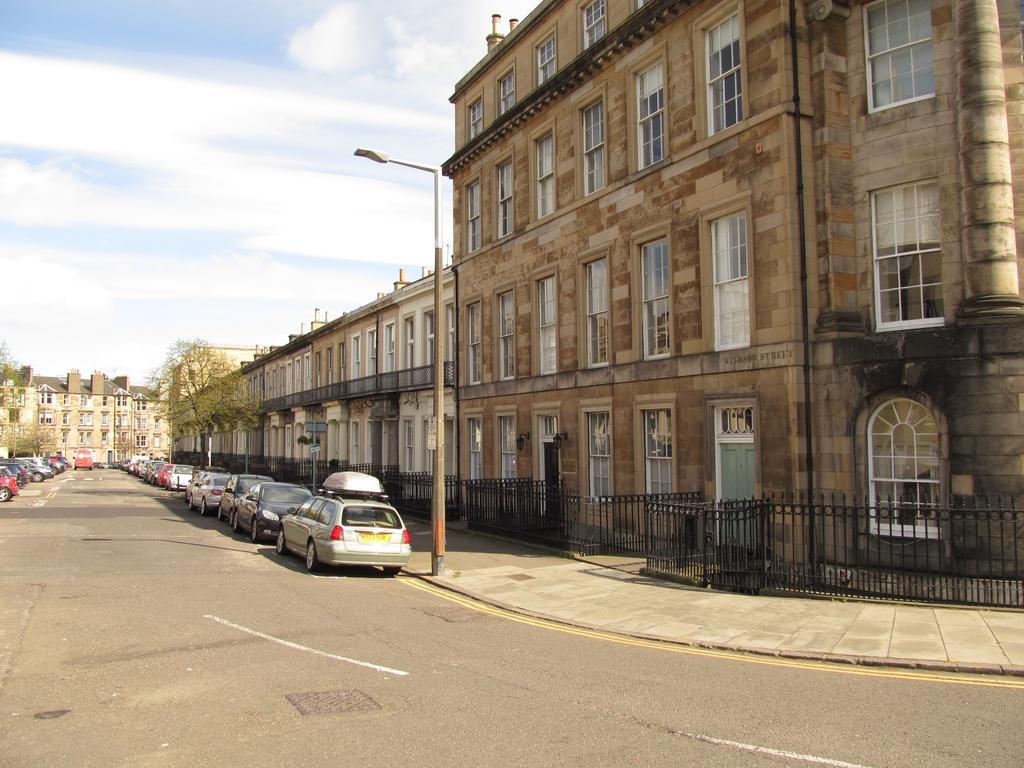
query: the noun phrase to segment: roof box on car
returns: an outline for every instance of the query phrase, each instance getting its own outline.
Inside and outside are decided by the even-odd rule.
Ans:
[[[324,482],[323,491],[328,494],[351,496],[361,496],[366,497],[382,495],[384,491],[380,480],[374,476],[358,472],[337,472],[328,476]]]

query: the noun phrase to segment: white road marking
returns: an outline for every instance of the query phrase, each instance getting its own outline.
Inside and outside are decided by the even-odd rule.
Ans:
[[[792,752],[716,738],[704,735],[676,732],[680,735],[709,744],[765,755],[838,768],[868,768],[865,766],[832,759]]]
[[[210,619],[223,625],[285,646],[293,649],[308,652],[323,657],[373,669],[379,671],[400,676],[409,676],[409,672],[399,670],[329,653],[285,640],[233,623],[213,615],[204,615],[204,618]]]

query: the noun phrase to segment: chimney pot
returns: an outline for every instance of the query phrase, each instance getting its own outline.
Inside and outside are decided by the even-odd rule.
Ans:
[[[406,283],[406,272],[404,268],[400,268],[399,273],[399,282],[404,283]]]
[[[499,31],[499,25],[501,18],[500,14],[492,14],[492,32],[486,36],[487,48],[488,52],[492,50],[501,42],[505,35]]]
[[[518,25],[520,20],[513,18],[509,20],[509,30],[510,32],[514,30]]]
[[[499,24],[501,20],[501,14],[492,14],[492,32],[495,34],[499,34]]]

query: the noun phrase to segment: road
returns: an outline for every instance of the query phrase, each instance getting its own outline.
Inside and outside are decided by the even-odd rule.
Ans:
[[[340,765],[481,766],[975,766],[1020,768],[1024,746],[1021,724],[1024,680],[860,674],[816,664],[780,665],[740,656],[678,654],[652,644],[637,645],[488,611],[425,590],[417,578],[387,578],[370,568],[310,577],[296,558],[280,559],[269,544],[253,545],[214,520],[187,511],[179,496],[151,488],[115,470],[66,474],[33,489],[42,493],[0,506],[0,766],[336,766]],[[303,715],[288,697],[305,706],[321,702],[343,711]],[[414,529],[414,548],[428,548],[426,528]]]

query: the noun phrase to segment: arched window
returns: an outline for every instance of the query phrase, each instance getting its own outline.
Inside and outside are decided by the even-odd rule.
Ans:
[[[934,510],[941,502],[941,472],[942,452],[937,422],[927,408],[910,399],[898,398],[883,403],[873,414],[868,424],[868,439],[870,453],[869,474],[871,505],[876,508],[875,523],[878,532],[883,534],[915,536],[936,534]]]

